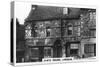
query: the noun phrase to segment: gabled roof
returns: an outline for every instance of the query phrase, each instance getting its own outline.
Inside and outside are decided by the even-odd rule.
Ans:
[[[41,20],[52,19],[65,18],[73,18],[71,17],[75,18],[76,16],[77,15],[72,15],[73,13],[71,14],[71,13],[68,15],[64,15],[63,12],[63,7],[59,7],[49,6],[37,6],[35,10],[31,9],[31,10],[28,17],[27,16],[26,21],[37,20]],[[75,10],[75,8],[71,9],[70,8],[70,12],[73,12],[73,9],[76,11],[77,11],[79,10]],[[77,14],[79,12],[75,13],[73,14]]]

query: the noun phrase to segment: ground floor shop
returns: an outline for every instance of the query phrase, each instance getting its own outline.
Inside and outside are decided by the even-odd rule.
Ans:
[[[91,38],[89,39],[85,39],[81,41],[81,55],[83,58],[94,57],[96,56],[96,39],[95,38]]]
[[[42,61],[43,58],[57,58],[62,56],[62,54],[60,53],[62,53],[60,49],[62,47],[59,48],[58,46],[57,48],[48,46],[38,46],[40,47],[35,47],[29,48],[29,50],[27,54],[28,56],[27,61],[31,61],[35,62],[38,61]]]
[[[38,61],[42,61],[43,58],[58,58],[69,57],[80,58],[80,42],[79,41],[73,42],[67,42],[62,46],[61,40],[55,40],[55,42],[50,46],[44,45],[46,46],[28,46],[26,52],[25,57],[25,61],[35,62]]]
[[[63,43],[65,44],[63,44],[60,38],[55,39],[57,38],[53,39],[51,39],[50,42],[46,43],[45,44],[45,40],[42,39],[36,42],[34,43],[36,44],[32,43],[30,44],[32,45],[28,45],[29,43],[27,44],[26,49],[24,53],[25,53],[24,56],[25,54],[24,58],[25,56],[25,61],[30,62],[42,61],[44,58],[61,58],[68,57],[72,57],[76,59],[81,58],[85,58],[92,57],[96,56],[96,43],[95,38],[85,39],[84,39],[80,41],[69,41],[71,42],[67,41]]]
[[[78,41],[74,41],[76,42],[66,42],[65,47],[65,51],[66,57],[70,57],[79,58],[80,48],[80,42]]]

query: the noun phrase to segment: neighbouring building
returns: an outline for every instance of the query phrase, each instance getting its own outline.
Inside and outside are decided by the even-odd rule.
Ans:
[[[24,62],[24,58],[25,48],[25,30],[24,25],[19,24],[19,22],[17,18],[16,20],[16,62]]]
[[[96,55],[96,10],[94,9],[82,9],[81,20],[81,30],[82,28],[81,32],[82,36],[81,34],[82,37],[81,40],[82,38],[81,43],[81,56],[84,57],[95,57]]]

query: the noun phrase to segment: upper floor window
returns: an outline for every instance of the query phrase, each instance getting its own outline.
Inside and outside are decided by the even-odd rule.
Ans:
[[[51,30],[50,27],[46,27],[46,37],[49,37],[50,35]]]
[[[48,29],[47,31],[46,29],[47,37],[51,36],[50,35],[50,29]]]
[[[90,17],[89,26],[91,27],[95,27],[96,25],[96,12],[90,12]]]
[[[31,30],[25,30],[25,34],[26,38],[27,38],[31,37]]]
[[[68,35],[72,35],[73,33],[73,28],[72,24],[68,24],[67,29],[68,27],[68,32],[67,30],[68,34]]]
[[[31,29],[31,24],[27,24],[27,26],[25,28],[25,38],[30,38],[32,34],[31,35],[31,31],[32,27]]]
[[[80,32],[81,30],[79,25],[78,28],[77,35],[80,36]]]
[[[46,37],[46,33],[45,24],[42,22],[37,22],[35,26],[36,29],[34,29],[34,33],[35,35],[34,36],[38,38],[45,38]]]
[[[91,30],[90,32],[90,36],[95,37],[96,37],[96,30]]]

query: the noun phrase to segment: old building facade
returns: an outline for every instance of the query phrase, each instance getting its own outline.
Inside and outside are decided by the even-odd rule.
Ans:
[[[89,9],[73,8],[58,7],[46,6],[40,6],[32,5],[32,7],[31,11],[29,15],[25,20],[25,44],[26,48],[25,55],[25,61],[34,61],[32,62],[38,61],[42,61],[43,58],[58,58],[69,57],[80,58],[91,57],[95,56],[96,42],[94,41],[96,38],[96,36],[94,36],[96,31],[96,22],[95,15],[96,13],[94,9],[93,10]],[[88,25],[86,30],[85,27],[88,22]],[[92,26],[93,24],[94,22],[94,27]]]

